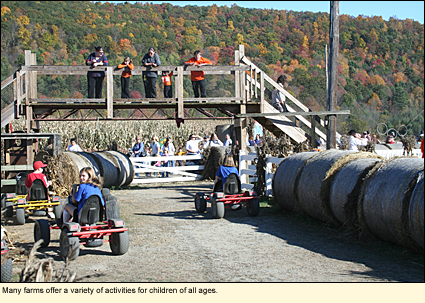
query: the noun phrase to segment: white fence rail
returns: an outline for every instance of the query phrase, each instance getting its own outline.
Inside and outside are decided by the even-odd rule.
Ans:
[[[135,157],[130,159],[135,169],[135,177],[131,184],[161,183],[165,183],[181,181],[189,181],[200,180],[202,175],[198,174],[204,169],[204,165],[195,165],[192,161],[200,160],[204,157],[201,155],[186,155],[184,156],[152,157]],[[158,166],[154,165],[158,162],[168,161],[170,165],[172,160],[176,162],[175,166]],[[186,164],[182,166],[178,166],[178,161],[186,161]],[[167,173],[169,177],[166,177]]]
[[[379,155],[387,159],[389,159],[393,157],[402,156],[403,156],[404,149],[398,149],[394,150],[376,150],[375,152]],[[420,158],[422,157],[422,153],[420,149],[413,149],[412,152],[413,156],[419,157]]]
[[[257,153],[250,153],[246,154],[242,151],[240,151],[239,160],[239,172],[241,183],[242,189],[251,189],[255,186],[249,183],[252,176],[256,177],[256,169],[255,160],[257,157]],[[274,175],[272,172],[272,164],[280,164],[285,158],[280,158],[268,156],[266,158],[266,169],[265,174],[266,190],[265,195],[268,196],[272,195],[272,182]]]

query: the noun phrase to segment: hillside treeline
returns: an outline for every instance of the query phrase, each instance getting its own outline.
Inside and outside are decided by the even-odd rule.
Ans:
[[[28,49],[37,54],[37,65],[83,65],[88,55],[99,45],[103,47],[111,65],[117,65],[127,56],[131,57],[136,65],[140,63],[143,56],[151,45],[157,49],[163,65],[179,65],[190,58],[198,48],[216,65],[234,64],[234,51],[241,44],[245,45],[246,56],[275,80],[281,74],[288,74],[289,91],[312,110],[322,110],[326,108],[325,47],[329,42],[329,14],[269,9],[254,9],[213,5],[180,7],[167,3],[157,5],[146,3],[120,4],[80,1],[1,1],[1,76],[3,80],[24,64],[24,50]],[[343,133],[350,129],[376,131],[377,124],[386,123],[389,128],[407,124],[410,133],[418,134],[423,128],[424,88],[424,25],[410,19],[402,20],[394,18],[386,21],[378,17],[340,15],[340,43],[338,91],[338,105],[340,109],[351,109],[352,115],[338,118],[338,130]],[[86,96],[87,79],[83,76],[38,76],[38,97],[71,97],[76,98]],[[234,84],[231,76],[209,76],[207,90],[210,96],[233,96]],[[134,76],[131,86],[132,97],[145,96],[141,76]],[[189,76],[185,78],[185,96],[192,94]],[[119,95],[119,78],[115,77],[117,88],[115,92]],[[2,108],[6,105],[2,97]]]

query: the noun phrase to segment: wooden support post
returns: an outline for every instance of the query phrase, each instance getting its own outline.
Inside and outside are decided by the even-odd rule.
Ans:
[[[261,113],[264,113],[264,106],[263,102],[265,102],[264,89],[265,91],[264,73],[262,70],[260,73],[260,102],[261,110],[260,108]]]
[[[310,116],[311,121],[310,138],[311,136],[310,141],[312,148],[316,148],[315,131],[316,133],[316,116],[312,115],[313,116]]]
[[[106,98],[107,118],[112,120],[113,116],[113,66],[107,66],[106,69],[106,77],[107,83],[106,90],[107,88]]]
[[[177,107],[177,117],[181,119],[184,119],[184,110],[183,91],[183,66],[178,66],[177,69],[177,74],[175,78],[176,82],[176,89]]]
[[[31,129],[32,111],[31,107],[29,106],[30,102],[31,94],[32,90],[30,89],[31,85],[31,74],[32,73],[28,72],[25,75],[25,90],[26,94],[25,103],[26,108],[25,113],[25,122],[26,132],[30,132]],[[25,66],[30,66],[31,64],[31,51],[29,50],[25,50]]]
[[[35,71],[33,71],[29,74],[31,74],[31,98],[37,98],[37,72]],[[35,53],[31,53],[31,65],[36,65],[36,55]]]
[[[15,106],[14,112],[15,114],[15,119],[19,119],[20,117],[21,98],[22,93],[21,90],[21,78],[20,73],[18,70],[16,73],[16,80],[14,83],[14,101],[16,101]]]
[[[238,73],[239,77],[239,86],[240,92],[239,90],[240,95],[239,96],[243,98],[242,104],[240,106],[240,113],[246,113],[246,106],[247,98],[246,85],[245,78],[246,80],[245,71],[239,71],[241,72],[237,72],[234,74]],[[240,133],[238,137],[240,150],[246,151],[247,147],[246,143],[247,139],[247,130],[248,118],[242,118],[240,122]],[[236,59],[236,51],[235,53],[235,65],[241,65],[240,61],[243,56],[244,58],[244,45],[239,45],[239,49],[238,56]]]
[[[327,110],[332,111],[336,110],[337,106],[337,89],[338,67],[339,36],[339,1],[331,1],[330,28],[330,32],[329,36],[330,44],[329,72],[330,72],[329,79],[329,85],[327,93]],[[329,125],[327,131],[327,139],[326,145],[327,149],[332,149],[336,148],[336,115],[329,115],[328,117]]]

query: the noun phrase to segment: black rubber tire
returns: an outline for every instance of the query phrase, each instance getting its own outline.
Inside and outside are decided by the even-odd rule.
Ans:
[[[67,228],[65,228],[61,231],[60,238],[60,253],[65,262],[68,257],[69,261],[75,260],[78,256],[80,251],[79,246],[79,238],[77,237],[68,237],[69,232]]]
[[[248,200],[247,203],[247,212],[249,216],[253,217],[258,215],[260,210],[259,198],[255,198],[251,200]]]
[[[195,198],[195,208],[197,212],[198,213],[204,213],[206,210],[207,205],[204,193],[196,193]]]
[[[86,247],[99,247],[103,245],[103,236],[102,238],[96,239],[87,239],[87,243],[86,244],[82,244]]]
[[[110,242],[110,247],[113,254],[118,255],[122,255],[124,254],[128,251],[129,247],[129,238],[128,231],[124,231],[124,232],[117,233],[113,233],[109,238]]]
[[[224,203],[222,202],[217,202],[216,198],[217,197],[213,196],[211,202],[211,206],[213,218],[218,219],[219,219],[223,218],[225,214],[225,210]]]
[[[5,216],[8,217],[13,217],[13,203],[14,205],[13,201],[6,201],[5,204],[6,209]]]
[[[34,227],[34,242],[37,242],[38,240],[43,239],[43,243],[41,245],[42,249],[48,246],[50,242],[50,226],[48,221],[44,219],[40,219],[35,222]]]
[[[64,205],[63,204],[62,199],[60,199],[60,204],[53,207],[53,211],[55,215],[55,219],[57,218],[61,218],[63,213],[63,209]]]
[[[39,217],[43,217],[47,215],[47,212],[44,210],[34,210],[32,215],[35,216]]]
[[[17,207],[16,210],[16,220],[17,224],[22,225],[24,225],[26,220],[25,215],[25,208],[19,207]]]
[[[2,194],[1,199],[1,210],[5,209],[6,208],[6,204],[7,198],[6,194]]]
[[[1,265],[1,281],[2,283],[6,283],[11,281],[13,272],[12,265],[12,260],[13,259],[9,258],[5,261],[5,263]]]

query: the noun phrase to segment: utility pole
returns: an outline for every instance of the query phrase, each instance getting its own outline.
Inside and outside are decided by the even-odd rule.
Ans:
[[[337,93],[338,63],[339,41],[339,1],[330,1],[330,8],[331,9],[330,16],[330,32],[329,36],[330,38],[329,75],[329,83],[327,89],[327,111],[335,111],[337,108]],[[336,115],[334,114],[332,115],[328,115],[327,143],[327,149],[336,148]]]

